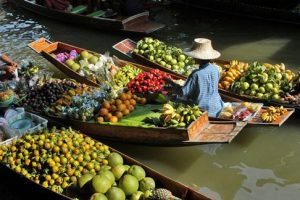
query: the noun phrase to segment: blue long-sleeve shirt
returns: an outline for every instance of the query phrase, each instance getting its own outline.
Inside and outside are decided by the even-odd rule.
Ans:
[[[197,70],[194,71],[188,78],[184,86],[181,88],[183,96],[187,98],[187,100],[191,101],[196,104],[202,109],[208,111],[208,115],[211,117],[216,117],[223,107],[223,102],[218,92],[219,72],[217,67],[210,63],[207,63]]]

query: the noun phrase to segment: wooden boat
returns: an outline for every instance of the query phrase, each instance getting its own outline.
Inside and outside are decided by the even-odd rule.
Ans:
[[[84,132],[88,135],[97,138],[122,142],[152,145],[171,146],[176,146],[197,145],[211,143],[230,143],[242,130],[246,126],[247,122],[221,121],[208,121],[207,112],[195,121],[187,128],[172,128],[156,127],[150,128],[127,126],[101,124],[94,122],[85,122],[77,120],[62,118],[56,116],[52,116],[39,113],[41,115],[49,121],[58,126],[70,126],[75,129]]]
[[[247,95],[240,95],[224,89],[219,88],[219,92],[223,100],[223,101],[230,102],[251,102],[262,103],[265,105],[283,106],[287,108],[293,108],[297,111],[300,111],[300,106],[299,104],[297,105],[281,102],[269,101],[255,97]],[[181,75],[157,63],[151,61],[143,56],[140,55],[134,52],[133,51],[132,56],[136,61],[137,61],[150,67],[159,69],[181,78],[182,79],[186,79],[187,77],[183,75]],[[216,63],[224,64],[229,63],[229,61],[221,60],[215,60]]]
[[[79,25],[85,25],[85,26],[102,30],[113,31],[118,31],[138,33],[148,34],[164,27],[164,25],[159,23],[153,22],[149,20],[149,12],[144,12],[131,16],[126,17],[122,17],[118,16],[114,18],[92,17],[83,15],[75,14],[48,8],[44,6],[36,4],[34,1],[26,0],[14,0],[16,4],[25,9],[34,13],[57,20],[62,21],[68,23],[75,23]]]
[[[60,62],[54,58],[51,54],[57,52],[66,51],[70,51],[74,49],[79,53],[85,50],[93,54],[100,54],[95,52],[84,49],[79,47],[73,46],[72,45],[60,42],[55,42],[53,43],[43,38],[41,38],[29,44],[28,46],[37,52],[40,53],[49,61],[64,73],[70,77],[78,81],[78,82],[97,87],[99,84],[87,79],[71,69],[66,65]],[[114,58],[114,62],[120,66],[124,66],[127,64],[137,67],[143,70],[144,71],[150,71],[152,68],[141,65],[127,61],[119,59],[115,57]],[[173,78],[178,79],[182,78],[181,77],[173,74]]]
[[[287,110],[287,112],[282,115],[275,121],[269,123],[267,122],[263,122],[261,118],[260,117],[263,111],[267,109],[266,105],[265,107],[264,105],[260,111],[252,118],[248,121],[247,120],[247,125],[255,125],[272,126],[277,126],[279,127],[283,125],[289,117],[291,117],[295,110],[294,108],[286,108]],[[225,119],[214,117],[209,117],[209,120],[216,121],[234,121],[229,119]]]
[[[277,1],[277,5],[281,5],[281,8],[275,8],[263,6],[259,6],[263,1],[256,2],[254,1],[248,1],[249,3],[242,1],[224,1],[226,0],[219,1],[203,0],[205,1],[189,0],[190,1],[184,0],[175,0],[176,3],[182,6],[183,5],[200,8],[206,10],[236,16],[240,16],[263,20],[271,21],[288,23],[295,24],[300,24],[300,13],[296,11],[294,12],[288,9],[288,7],[296,7],[298,2],[295,0],[285,2],[281,1]],[[268,1],[274,5],[276,2],[272,1]],[[287,9],[283,9],[286,7]]]
[[[156,182],[158,187],[162,187],[167,189],[171,191],[173,195],[174,195],[184,200],[210,200],[210,198],[196,191],[185,185],[175,181],[146,166],[134,159],[110,147],[111,152],[116,152],[122,155],[124,159],[124,163],[131,165],[139,165],[143,167],[147,175],[153,178]],[[53,199],[74,199],[64,194],[55,193],[49,189],[45,188],[41,185],[34,182],[17,173],[2,163],[0,165],[0,170],[5,172],[5,174],[11,174],[16,180],[16,182],[21,182],[22,186],[30,184],[32,190],[37,189],[43,190],[49,195],[53,196]],[[13,141],[14,137],[13,139],[7,141],[1,144],[0,143],[0,147]]]

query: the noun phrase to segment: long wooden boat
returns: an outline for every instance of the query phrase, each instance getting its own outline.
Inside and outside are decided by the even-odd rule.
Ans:
[[[300,104],[292,104],[281,102],[272,101],[268,101],[264,99],[259,99],[259,98],[247,95],[240,95],[224,89],[219,88],[219,92],[223,100],[223,101],[230,102],[249,102],[262,103],[265,105],[283,106],[287,108],[293,108],[297,111],[300,111]],[[140,55],[134,52],[132,52],[132,56],[136,61],[140,63],[145,64],[150,67],[159,69],[179,77],[183,79],[186,79],[187,77],[183,75],[181,75],[157,63],[151,61],[143,56]],[[215,60],[216,63],[224,64],[229,63],[229,61],[221,60]]]
[[[208,121],[207,111],[206,114],[196,120],[187,128],[172,128],[156,127],[150,128],[127,126],[101,124],[94,122],[85,122],[77,120],[61,118],[54,116],[46,115],[39,113],[41,115],[49,121],[58,126],[64,126],[68,125],[77,130],[84,132],[88,135],[101,139],[123,142],[130,143],[165,146],[177,146],[198,145],[212,143],[230,143],[242,130],[247,124],[247,122],[221,121]]]
[[[183,200],[209,200],[212,199],[200,193],[181,183],[175,181],[163,175],[147,166],[128,156],[110,147],[111,152],[116,152],[122,155],[124,159],[124,163],[131,165],[138,165],[142,166],[145,170],[146,174],[151,177],[156,181],[158,187],[162,187],[167,189],[171,191],[173,195],[177,196]],[[15,178],[17,183],[18,181],[21,186],[29,184],[32,190],[36,189],[43,190],[52,197],[53,195],[53,199],[74,199],[70,197],[63,194],[56,193],[46,188],[41,185],[34,182],[15,172],[2,163],[0,165],[0,169],[2,172],[5,171],[5,174],[9,174],[14,175],[13,178]],[[0,147],[13,141],[14,138],[1,144],[0,143]]]
[[[36,4],[35,1],[25,0],[14,0],[16,4],[25,9],[39,15],[68,23],[73,23],[79,25],[85,26],[102,30],[111,31],[120,31],[127,32],[140,33],[147,34],[163,28],[165,25],[159,23],[153,22],[149,20],[149,12],[144,12],[131,16],[124,17],[118,16],[114,18],[92,17],[83,15],[75,14],[48,8],[44,6]]]
[[[68,52],[74,49],[79,53],[85,50],[93,54],[100,54],[95,52],[78,47],[68,44],[61,42],[55,42],[53,43],[49,41],[44,38],[41,38],[29,44],[29,47],[36,51],[36,52],[41,53],[44,57],[65,74],[81,83],[87,84],[88,85],[97,87],[99,84],[87,79],[87,78],[82,76],[78,73],[69,68],[68,66],[63,63],[60,62],[51,55],[52,53],[57,52],[64,51],[68,51]],[[149,71],[153,68],[148,67],[135,63],[119,59],[115,57],[114,58],[114,62],[120,66],[124,66],[128,64],[129,64],[136,67],[141,69],[144,71]],[[182,77],[175,75],[171,75],[176,79],[180,79]]]
[[[263,6],[259,6],[258,1],[256,6],[254,2],[250,3],[239,1],[228,1],[224,0],[218,1],[212,0],[214,1],[208,0],[201,1],[193,0],[175,0],[175,4],[176,3],[182,6],[182,5],[194,7],[199,8],[206,10],[220,13],[235,16],[239,16],[252,18],[262,20],[281,22],[295,24],[300,25],[300,13],[296,11],[294,12],[288,9],[284,9],[284,7],[288,7],[289,4],[293,6],[297,4],[297,0],[294,0],[285,2],[281,1],[276,3],[282,5],[280,8],[275,8]]]

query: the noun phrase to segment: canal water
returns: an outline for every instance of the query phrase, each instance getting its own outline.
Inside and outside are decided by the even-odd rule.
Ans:
[[[242,131],[236,139],[230,144],[211,144],[198,146],[180,147],[163,147],[136,145],[107,142],[113,147],[133,157],[160,172],[195,189],[216,200],[265,199],[280,200],[284,199],[295,200],[300,198],[300,175],[299,171],[300,155],[300,142],[299,119],[293,117],[281,127],[248,127]],[[214,47],[222,53],[222,59],[236,59],[246,61],[256,61],[275,63],[283,62],[293,70],[297,70],[300,65],[299,53],[300,39],[300,28],[296,26],[263,21],[258,21],[234,16],[230,17],[190,8],[182,7],[178,8],[154,9],[153,18],[167,24],[166,28],[153,34],[152,36],[183,48],[190,46],[193,38],[204,37],[212,39]],[[103,32],[89,29],[80,25],[71,25],[53,21],[49,19],[43,18],[22,10],[9,7],[0,7],[0,52],[5,52],[15,60],[19,62],[25,59],[33,60],[37,63],[54,72],[56,76],[64,76],[44,59],[28,48],[27,44],[37,38],[44,37],[53,41],[61,41],[102,53],[108,51],[122,58],[127,58],[111,48],[112,45],[126,38],[137,40],[142,37],[135,35]],[[16,195],[12,192],[11,200]],[[0,191],[7,190],[1,187]]]

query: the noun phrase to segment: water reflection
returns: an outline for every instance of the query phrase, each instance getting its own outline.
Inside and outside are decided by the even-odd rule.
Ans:
[[[247,199],[251,200],[256,199],[267,199],[280,200],[285,199],[294,200],[299,199],[300,193],[300,183],[294,184],[288,184],[288,181],[275,175],[273,170],[269,169],[261,169],[253,167],[248,166],[242,162],[240,165],[231,167],[233,169],[237,169],[239,174],[246,176],[243,182],[242,181],[241,189],[235,194],[234,199]]]

